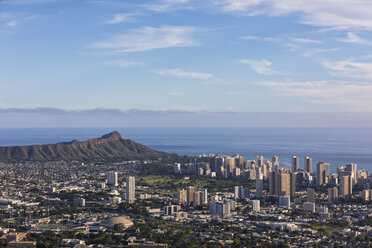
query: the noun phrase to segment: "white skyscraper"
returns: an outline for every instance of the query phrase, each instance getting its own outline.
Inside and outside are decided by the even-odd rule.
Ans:
[[[261,172],[257,172],[256,175],[256,192],[255,197],[257,198],[261,198],[263,194],[263,174]]]
[[[329,163],[319,162],[317,165],[316,178],[318,187],[319,186],[323,186],[327,184],[328,184],[328,178],[330,165]]]
[[[244,187],[242,186],[235,186],[234,189],[234,198],[237,199],[244,199],[245,197],[244,193],[245,193]]]
[[[126,178],[126,201],[129,203],[133,203],[135,200],[135,177],[132,177],[130,176]]]
[[[107,184],[110,185],[114,186],[118,186],[118,173],[116,172],[108,172],[107,175]]]
[[[297,156],[293,156],[292,159],[292,172],[298,171],[299,169],[299,158]]]
[[[179,163],[174,163],[174,173],[177,174],[181,173],[181,164]]]
[[[261,167],[264,163],[264,157],[262,156],[257,156],[257,165]]]
[[[252,200],[252,207],[254,212],[259,212],[260,210],[260,200]]]

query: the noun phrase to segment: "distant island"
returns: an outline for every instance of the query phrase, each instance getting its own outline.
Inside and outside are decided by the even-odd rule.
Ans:
[[[74,140],[70,142],[63,142],[55,144],[36,145],[26,146],[18,146],[0,147],[0,161],[23,160],[38,161],[61,160],[71,161],[72,160],[84,161],[99,160],[132,159],[160,156],[166,155],[166,153],[157,151],[131,140],[123,139],[119,132],[114,131],[99,138],[95,138],[85,141],[80,141]]]

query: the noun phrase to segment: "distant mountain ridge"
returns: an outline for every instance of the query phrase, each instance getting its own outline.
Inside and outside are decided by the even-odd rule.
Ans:
[[[84,141],[79,141],[75,140],[68,142],[63,142],[55,144],[36,145],[26,146],[18,146],[0,147],[0,161],[23,160],[39,161],[56,160],[77,160],[81,161],[88,160],[101,160],[124,159],[128,159],[142,157],[153,157],[167,154],[165,153],[153,150],[150,148],[131,140],[123,139],[121,135],[117,131],[111,132],[113,133],[106,134],[99,138],[95,138]]]

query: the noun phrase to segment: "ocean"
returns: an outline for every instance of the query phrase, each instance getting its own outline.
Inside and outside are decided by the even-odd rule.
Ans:
[[[246,159],[255,159],[257,155],[262,155],[269,161],[273,155],[279,156],[279,161],[282,167],[289,167],[293,155],[300,157],[300,167],[303,168],[303,160],[305,156],[313,157],[313,171],[319,161],[330,162],[332,172],[339,166],[349,163],[356,163],[359,169],[366,169],[372,172],[372,128],[366,128],[254,128],[250,127],[204,128],[172,128],[139,128],[131,127],[129,128],[4,128],[0,128],[0,146],[8,146],[42,144],[70,141],[74,139],[83,140],[101,136],[112,131],[118,131],[122,134],[123,138],[130,139],[150,147],[156,150],[183,155],[216,154],[224,154],[229,155],[240,154]]]

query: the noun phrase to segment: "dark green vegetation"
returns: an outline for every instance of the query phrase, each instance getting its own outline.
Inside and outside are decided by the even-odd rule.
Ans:
[[[143,186],[149,186],[161,190],[165,190],[174,192],[174,193],[181,189],[183,189],[189,186],[192,186],[196,188],[207,188],[209,192],[232,192],[234,186],[242,185],[247,188],[255,188],[254,183],[249,182],[245,182],[233,180],[224,180],[220,179],[200,178],[192,177],[189,179],[185,179],[168,176],[140,176],[136,178],[136,184]]]
[[[366,218],[360,221],[360,225],[363,226],[372,226],[372,217],[366,217]]]
[[[325,234],[334,233],[332,232],[337,232],[343,229],[343,228],[339,226],[327,225],[314,225],[310,227],[315,230],[316,230],[321,233]]]
[[[69,161],[73,160],[84,161],[118,161],[126,159],[136,159],[157,158],[168,155],[166,153],[155,151],[145,146],[130,140],[123,139],[118,132],[113,132],[100,137],[80,142],[76,140],[70,142],[66,142],[54,144],[26,146],[0,147],[0,161],[22,161],[26,160],[39,161],[45,161],[62,160]]]

